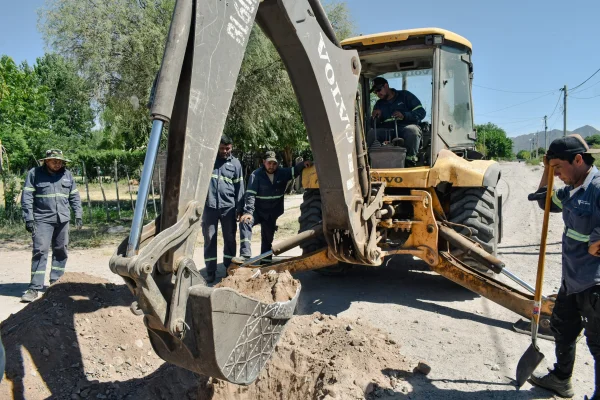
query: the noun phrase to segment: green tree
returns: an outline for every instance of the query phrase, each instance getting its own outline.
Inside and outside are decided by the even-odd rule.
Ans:
[[[585,138],[585,139],[589,146],[600,145],[600,135],[592,135]]]
[[[72,152],[84,146],[91,139],[91,130],[94,124],[94,114],[90,104],[90,90],[85,80],[77,74],[77,70],[74,63],[57,54],[47,54],[37,60],[34,70],[39,80],[39,83],[48,89],[48,108],[46,112],[49,118],[49,127],[53,134],[42,144],[44,148],[57,147]]]
[[[486,123],[487,124],[476,125],[477,135],[477,145],[484,146],[485,150],[485,155],[489,158],[512,158],[512,140],[506,136],[506,132],[498,126],[490,122]]]
[[[531,156],[530,152],[525,150],[521,150],[517,153],[516,157],[517,159],[522,160],[526,160],[530,158]]]
[[[108,2],[82,2],[78,0],[50,0],[40,14],[40,24],[48,45],[59,53],[75,61],[83,77],[89,82],[94,101],[100,113],[103,131],[100,148],[137,149],[145,145],[150,127],[150,120],[145,106],[148,102],[153,81],[160,64],[175,0],[156,0],[152,2],[141,2],[137,0],[116,0]],[[237,147],[243,151],[254,151],[270,148],[284,150],[286,161],[290,162],[293,150],[299,152],[308,146],[305,129],[293,89],[284,66],[275,48],[256,25],[252,30],[224,131],[234,138]],[[340,40],[351,35],[355,29],[346,3],[337,1],[325,4],[333,27]]]
[[[0,58],[0,139],[5,150],[12,171],[22,171],[34,165],[36,160],[38,143],[46,139],[50,134],[48,127],[49,118],[47,113],[49,101],[47,88],[40,84],[34,70],[25,63],[17,66],[11,58],[5,55]]]
[[[82,76],[89,85],[93,101],[100,115],[106,139],[103,144],[108,147],[129,149],[142,147],[146,144],[150,125],[149,113],[144,106],[148,103],[153,80],[160,66],[175,0],[157,0],[150,2],[134,0],[120,0],[93,2],[82,2],[78,0],[49,0],[40,12],[40,27],[48,46],[63,56],[74,60]]]

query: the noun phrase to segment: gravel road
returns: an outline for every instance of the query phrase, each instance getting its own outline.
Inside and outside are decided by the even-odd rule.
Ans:
[[[433,369],[427,377],[417,374],[407,378],[411,386],[408,394],[402,394],[400,399],[548,399],[554,397],[547,392],[527,385],[517,392],[512,384],[518,360],[531,342],[528,336],[514,332],[511,325],[520,317],[486,299],[478,296],[429,271],[424,263],[411,258],[396,256],[384,267],[355,269],[343,277],[324,277],[312,272],[297,274],[303,285],[298,311],[303,315],[317,311],[353,319],[359,318],[389,333],[396,342],[402,345],[402,353],[412,359],[426,361]],[[504,224],[504,237],[499,250],[499,256],[510,270],[533,285],[535,278],[543,212],[527,200],[527,194],[536,189],[542,172],[541,168],[518,163],[503,163],[500,192],[503,196]],[[29,280],[29,250],[4,250],[0,248],[0,320],[23,307],[18,301]],[[114,249],[108,248],[70,252],[69,270],[95,274],[116,283],[121,281],[108,270],[108,261]],[[552,215],[547,252],[547,264],[544,294],[557,292],[560,282],[560,243],[563,226],[560,215]],[[578,343],[578,355],[574,380],[577,400],[586,394],[591,395],[593,388],[593,362],[583,339]],[[542,340],[539,346],[547,358],[537,371],[542,372],[554,361],[553,342]],[[201,249],[194,258],[202,266]]]

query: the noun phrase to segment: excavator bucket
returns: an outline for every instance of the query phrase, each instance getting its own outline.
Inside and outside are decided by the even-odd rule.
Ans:
[[[156,353],[166,361],[201,374],[218,378],[237,384],[246,385],[253,382],[267,362],[279,339],[287,322],[292,318],[300,292],[299,287],[294,298],[286,302],[279,302],[271,304],[262,303],[228,288],[211,288],[200,284],[189,289],[188,309],[191,325],[183,340],[178,340],[162,331],[148,328],[151,342]]]

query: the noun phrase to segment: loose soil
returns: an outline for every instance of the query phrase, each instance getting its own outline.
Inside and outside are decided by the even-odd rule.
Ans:
[[[416,365],[408,360],[399,353],[400,347],[383,332],[361,322],[317,313],[294,317],[289,323],[267,366],[251,386],[239,386],[220,381],[213,381],[214,392],[212,396],[204,397],[204,393],[198,398],[216,400],[245,400],[256,399],[273,400],[296,399],[349,399],[380,398],[384,399],[405,398],[410,386],[406,379],[413,374],[408,371]]]
[[[240,386],[200,376],[165,363],[153,353],[142,318],[132,314],[128,307],[133,298],[124,287],[83,273],[66,273],[61,280],[47,290],[42,299],[32,303],[3,322],[1,330],[7,356],[6,378],[0,385],[0,399],[31,399],[170,399],[174,398],[210,400],[249,399],[332,399],[392,398],[409,390],[406,379],[413,364],[400,355],[399,346],[384,333],[359,320],[350,320],[316,313],[294,317],[288,325],[267,366],[251,386]],[[244,271],[226,280],[237,289],[252,288],[249,292],[276,301],[290,297],[289,289],[299,285],[289,274],[265,274],[258,278],[250,278],[254,282],[265,281],[272,287],[285,286],[286,290],[271,293],[250,283]]]
[[[269,304],[277,302],[285,302],[294,298],[300,285],[299,281],[293,278],[289,272],[278,273],[274,271],[267,273],[261,274],[259,269],[243,268],[238,268],[229,276],[222,280],[219,284],[215,285],[216,288],[227,287],[237,291],[261,302]]]

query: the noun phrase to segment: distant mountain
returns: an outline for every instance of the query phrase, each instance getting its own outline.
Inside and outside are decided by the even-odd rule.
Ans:
[[[515,154],[521,150],[530,150],[530,139],[534,139],[534,132],[529,134],[512,137],[511,138],[513,142],[513,151]],[[567,131],[567,135],[572,133],[576,133],[584,137],[600,134],[600,131],[589,125],[585,125],[572,131]],[[563,136],[563,131],[555,129],[548,132],[548,144],[549,144],[556,139]],[[546,147],[545,144],[544,131],[539,132],[538,147]]]

